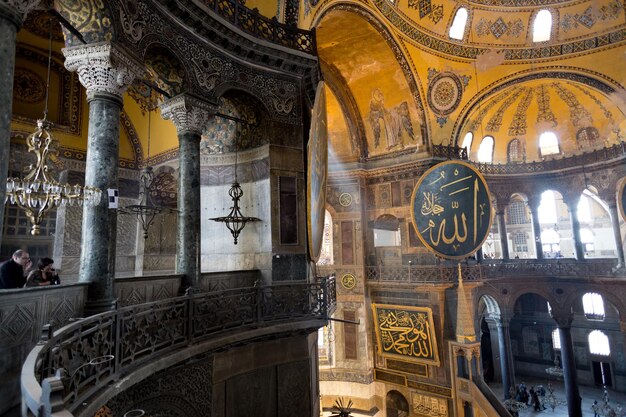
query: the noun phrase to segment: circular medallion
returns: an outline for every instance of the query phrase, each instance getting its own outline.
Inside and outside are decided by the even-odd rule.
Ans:
[[[489,189],[482,175],[470,164],[458,161],[446,161],[432,167],[423,174],[414,188],[411,200],[411,211],[414,230],[421,241],[431,252],[448,259],[461,259],[469,256],[479,249],[487,238],[491,227],[492,211]]]
[[[347,193],[342,193],[339,197],[339,202],[341,206],[346,207],[350,206],[352,202],[352,198],[351,194]]]
[[[42,77],[30,70],[22,67],[16,67],[14,71],[14,95],[15,99],[30,104],[44,101],[45,97],[45,83]]]
[[[341,278],[341,283],[344,288],[349,290],[355,288],[356,284],[356,278],[354,275],[347,273],[348,274],[344,274]]]
[[[427,96],[428,102],[431,110],[439,116],[445,116],[453,112],[458,106],[461,100],[462,92],[462,84],[459,78],[453,73],[446,72],[444,73],[440,73],[433,78],[429,86]]]

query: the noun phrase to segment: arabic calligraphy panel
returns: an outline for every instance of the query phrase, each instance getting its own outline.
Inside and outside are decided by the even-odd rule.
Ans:
[[[394,357],[428,364],[439,365],[436,339],[431,308],[421,307],[397,306],[377,304],[372,304],[378,348],[380,355]]]
[[[459,161],[447,161],[436,165],[427,170],[415,186],[411,200],[411,210],[413,226],[418,237],[429,250],[442,257],[450,259],[462,259],[472,254],[481,247],[488,236],[492,219],[492,210],[489,190],[483,177],[474,167],[467,163]]]

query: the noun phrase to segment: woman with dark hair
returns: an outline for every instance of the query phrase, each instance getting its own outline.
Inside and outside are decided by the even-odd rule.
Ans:
[[[50,258],[44,258],[46,257],[40,259],[37,265],[37,268],[31,271],[28,276],[26,282],[25,287],[41,286],[50,285],[59,285],[60,281],[57,273],[53,267],[54,261]]]

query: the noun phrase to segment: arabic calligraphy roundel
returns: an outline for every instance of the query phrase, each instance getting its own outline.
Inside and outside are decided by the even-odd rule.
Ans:
[[[307,202],[308,203],[307,212],[308,238],[310,260],[317,261],[321,250],[323,235],[326,198],[327,165],[328,155],[328,144],[326,118],[326,105],[324,83],[320,81],[317,87],[314,107],[312,112],[308,148]]]
[[[489,190],[483,176],[470,164],[459,161],[446,161],[432,167],[423,174],[414,188],[411,200],[411,210],[413,225],[417,235],[423,244],[438,256],[449,259],[461,259],[469,256],[482,246],[489,233],[492,219],[492,210]]]

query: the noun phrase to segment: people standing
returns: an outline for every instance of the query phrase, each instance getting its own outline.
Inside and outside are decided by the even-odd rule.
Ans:
[[[37,269],[32,270],[29,274],[26,281],[26,287],[40,286],[51,285],[59,285],[60,281],[57,273],[53,266],[54,261],[50,258],[44,257],[39,260],[37,267]]]
[[[11,289],[23,287],[26,281],[26,275],[28,270],[32,265],[29,254],[27,251],[21,249],[14,252],[11,259],[5,262],[0,265],[0,289]]]

